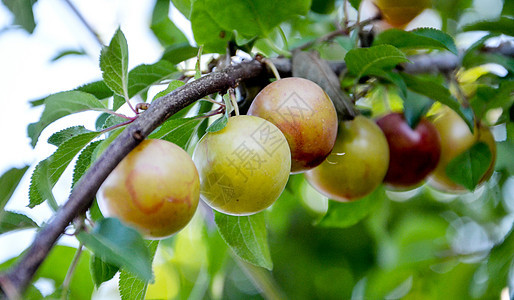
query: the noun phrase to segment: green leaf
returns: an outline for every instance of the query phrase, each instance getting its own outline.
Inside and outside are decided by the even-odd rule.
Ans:
[[[38,164],[35,169],[32,175],[29,191],[29,198],[30,200],[29,207],[32,208],[48,199],[53,200],[52,189],[66,168],[69,164],[82,148],[84,148],[89,142],[101,133],[96,132],[88,132],[73,137],[62,143],[56,151],[49,157]]]
[[[23,295],[23,299],[28,300],[39,300],[44,298],[44,297],[38,289],[32,284],[30,284],[25,291]]]
[[[39,226],[33,220],[26,216],[26,215],[8,211],[0,211],[0,235],[10,231],[25,229],[30,228],[38,228]]]
[[[514,80],[507,80],[501,81],[499,87],[492,90],[487,88],[482,94],[481,87],[478,87],[477,92],[485,104],[484,112],[490,109],[497,108],[501,108],[504,110],[508,110],[514,103]],[[474,102],[474,99],[470,100]]]
[[[166,48],[163,54],[161,59],[168,61],[175,65],[188,59],[195,57],[198,52],[198,48],[192,46],[188,43],[179,43],[170,46]]]
[[[488,86],[479,85],[474,96],[470,99],[470,103],[475,113],[477,119],[482,119],[485,114],[491,109],[498,108],[502,108],[504,111],[509,109],[514,103],[514,80],[507,81],[502,81],[499,87],[495,88]]]
[[[299,15],[306,15],[310,8],[311,4],[311,0],[303,0],[289,1],[286,6],[281,1],[269,0],[243,0],[239,1],[223,0],[205,0],[202,7],[209,13],[212,18],[216,20],[223,29],[229,32],[235,30],[241,35],[251,37],[256,36],[267,37],[271,30],[283,22]],[[193,16],[198,5],[196,1],[193,5]]]
[[[362,299],[398,299],[403,298],[396,295],[391,295],[391,293],[406,282],[409,282],[409,279],[412,275],[412,271],[405,269],[400,268],[388,269],[383,269],[377,268],[376,270],[372,270],[367,277],[365,295],[363,295]]]
[[[203,120],[195,118],[181,118],[179,119],[170,119],[164,123],[162,125],[157,132],[152,133],[148,138],[153,139],[162,139],[176,144],[184,149],[187,149],[195,134]]]
[[[105,84],[103,80],[97,81],[85,84],[75,89],[75,91],[80,91],[91,94],[97,98],[101,100],[113,96],[112,90]],[[32,107],[36,107],[45,104],[46,97],[29,101]]]
[[[334,11],[335,7],[335,0],[312,0],[311,8],[310,9],[315,12],[321,14],[329,14]]]
[[[100,67],[102,71],[102,76],[105,83],[113,92],[128,99],[128,47],[126,39],[122,31],[118,28],[111,41],[108,47],[104,46],[102,49],[100,57]]]
[[[192,5],[191,20],[191,24],[194,37],[198,45],[203,45],[207,51],[222,53],[226,52],[226,46],[232,37],[232,32],[228,32],[219,24],[217,19],[210,15],[210,13],[206,7],[205,1],[194,1]]]
[[[389,44],[401,49],[422,49],[426,48],[433,49],[445,49],[457,55],[458,55],[458,50],[452,37],[449,35],[439,30],[431,28],[421,28],[411,31],[406,31],[398,29],[392,29],[384,31],[375,38],[373,45]]]
[[[211,230],[214,228],[208,228],[207,226],[203,226],[202,231],[202,238],[206,246],[208,266],[208,270],[209,276],[213,277],[220,272],[222,272],[226,261],[228,257],[228,248],[226,244],[220,235],[218,230]]]
[[[510,1],[504,1],[503,4],[502,13],[500,14],[505,15],[512,15],[514,12],[514,2]],[[511,293],[514,292],[514,288],[512,291],[511,289]],[[512,295],[511,298],[513,298]]]
[[[95,147],[95,149],[92,155],[92,162],[93,162],[100,157],[99,156],[103,153],[119,134],[124,131],[125,127],[121,127],[111,131],[107,138],[101,141],[97,147]]]
[[[128,120],[119,116],[113,115],[109,115],[105,121],[103,125],[102,130],[104,130],[110,127],[117,125],[126,121]],[[111,134],[113,133],[111,132],[110,132]]]
[[[465,67],[469,67],[473,65],[473,61],[476,56],[475,52],[484,46],[484,45],[489,39],[493,38],[499,34],[487,34],[475,42],[464,51],[464,54],[462,60],[462,65]]]
[[[33,33],[36,25],[34,18],[33,10],[33,6],[36,2],[36,0],[2,0],[5,6],[13,13],[15,18],[14,23],[19,25],[29,33]]]
[[[74,55],[83,56],[81,55],[86,55],[86,53],[84,50],[80,49],[81,50],[65,50],[60,52],[51,59],[52,62],[54,62],[66,56]]]
[[[4,211],[0,213],[0,235],[10,231],[25,229],[32,228],[39,228],[39,226],[31,219],[26,215],[9,211]]]
[[[514,140],[507,140],[500,142],[496,143],[497,149],[496,153],[497,155],[495,169],[500,171],[504,170],[510,175],[514,175],[514,159],[512,159],[512,153],[514,153]]]
[[[104,218],[96,223],[94,228],[90,233],[82,232],[78,234],[78,239],[96,255],[106,262],[127,270],[143,280],[149,281],[152,277],[151,257],[144,240],[138,231],[121,223],[117,218]]]
[[[345,60],[348,70],[359,78],[365,75],[371,75],[384,76],[385,70],[389,70],[393,68],[399,63],[408,62],[408,60],[402,52],[396,48],[390,45],[379,45],[368,48],[359,48],[350,50],[345,56]]]
[[[453,97],[448,89],[442,85],[434,81],[424,79],[411,75],[404,73],[400,73],[409,89],[415,92],[428,97],[445,105],[449,107],[457,113],[466,123],[473,133],[474,127],[474,116],[473,112],[470,108],[466,108],[462,107],[458,101]]]
[[[443,31],[447,31],[448,23],[455,20],[459,20],[459,18],[464,12],[468,11],[467,9],[471,7],[474,1],[470,0],[433,0],[432,3],[433,6],[438,12],[441,16],[443,23]],[[451,18],[453,20],[447,20]]]
[[[465,187],[470,190],[474,190],[474,189],[488,169],[492,158],[492,154],[486,143],[478,142],[469,149],[452,160],[446,168],[446,173],[449,178],[455,182]]]
[[[514,252],[511,250],[514,249],[514,232],[512,229],[511,231],[502,242],[495,246],[491,251],[489,257],[487,261],[487,269],[489,277],[489,291],[499,291],[504,288],[507,284],[507,280],[508,274],[514,259]]]
[[[126,270],[121,270],[120,274],[119,287],[120,295],[122,300],[145,300],[146,290],[148,285],[148,281],[143,281],[139,279],[130,273],[125,271]],[[159,243],[159,241],[156,240],[152,241],[146,241],[146,246],[150,253],[151,259],[154,257]]]
[[[99,80],[101,81],[90,82],[92,83],[85,84],[77,88],[76,90],[79,91],[85,92],[93,95],[98,99],[105,99],[110,97],[113,96],[113,91],[107,86],[103,80]]]
[[[102,110],[106,108],[95,96],[84,92],[76,91],[67,91],[48,96],[45,100],[45,108],[38,122],[29,124],[28,127],[28,134],[31,139],[31,146],[35,146],[42,131],[51,123],[65,116],[75,113],[88,110]]]
[[[514,36],[514,19],[511,17],[502,17],[496,20],[486,21],[482,21],[465,26],[462,30],[465,31],[487,31],[492,33],[496,33],[503,34],[510,36]]]
[[[222,237],[227,244],[234,252],[237,255],[244,260],[255,265],[271,270],[273,266],[271,259],[267,238],[267,234],[264,213],[260,213],[249,216],[232,216],[220,213],[215,211],[215,222]]]
[[[78,157],[74,167],[72,178],[72,186],[71,184],[72,190],[75,185],[85,173],[91,164],[94,152],[96,148],[102,141],[95,141],[86,146],[81,152]]]
[[[225,127],[228,122],[228,115],[225,113],[213,122],[206,130],[206,132],[216,132],[221,130]]]
[[[404,115],[407,122],[411,128],[415,128],[420,120],[430,109],[434,102],[433,100],[425,96],[412,92],[408,92],[407,96],[404,100]]]
[[[12,168],[0,176],[0,212],[2,212],[5,206],[8,202],[27,170],[28,170],[29,166],[27,166],[20,168]]]
[[[361,199],[356,201],[343,203],[338,201],[330,200],[327,212],[317,225],[324,227],[329,227],[346,228],[354,225],[366,217],[376,206],[380,202],[386,200],[385,189],[381,186],[367,196]]]
[[[167,79],[174,79],[178,78],[181,73],[176,69],[175,65],[165,60],[162,60],[150,65],[143,64],[136,67],[130,71],[129,75],[128,90],[128,94],[130,98],[146,90],[151,86],[160,82]]]
[[[46,200],[49,200],[50,205],[56,210],[57,208],[56,201],[52,193],[52,189],[55,183],[48,175],[50,172],[50,162],[48,159],[40,162],[36,166],[33,172],[31,177],[31,181],[29,189],[29,204],[28,206],[32,208],[42,203]],[[58,174],[59,176],[62,174]]]
[[[50,144],[58,147],[59,146],[64,142],[69,139],[75,136],[82,134],[91,132],[92,131],[88,130],[83,126],[74,126],[62,130],[53,134],[48,140],[47,142]]]
[[[360,4],[362,0],[349,0],[349,2],[353,8],[356,8],[354,9],[358,10],[360,6]]]
[[[206,132],[216,132],[221,130],[225,127],[228,122],[228,120],[233,109],[230,97],[227,92],[223,97],[224,102],[225,106],[225,110],[224,114],[213,122],[206,130]]]
[[[172,45],[177,43],[188,42],[187,38],[185,36],[180,29],[178,29],[168,16],[169,12],[170,2],[169,0],[157,0],[154,6],[152,17],[151,25],[150,27],[155,36],[157,37],[162,46],[167,46]]]
[[[125,98],[119,95],[115,94],[113,97],[113,105],[112,110],[115,111],[117,110],[126,103]]]
[[[500,54],[494,53],[488,53],[483,51],[479,52],[468,53],[463,60],[463,67],[467,68],[471,68],[476,66],[480,66],[485,64],[492,63],[497,64],[506,68],[509,72],[514,73],[514,60],[508,56]]]
[[[96,287],[100,286],[104,282],[108,281],[113,278],[115,274],[119,271],[118,267],[112,264],[104,262],[99,256],[93,255],[90,261],[90,268],[93,281]]]
[[[400,92],[400,96],[404,98],[407,96],[407,87],[405,82],[401,76],[396,72],[392,71],[386,71],[384,75],[385,76],[379,76],[387,80],[394,84],[398,88]]]
[[[96,222],[104,218],[104,217],[98,205],[96,198],[95,199],[92,205],[89,209],[89,215],[91,220],[95,222]]]
[[[96,131],[100,131],[102,130],[106,120],[112,114],[107,113],[103,113],[99,115],[95,123],[95,129]]]
[[[185,84],[183,81],[177,80],[172,80],[166,89],[160,92],[155,95],[152,101],[156,100],[156,99],[166,95],[172,92],[173,91],[177,88],[184,85]]]
[[[202,73],[201,68],[201,58],[203,50],[203,46],[200,46],[198,50],[198,52],[196,56],[195,72],[194,79],[196,80],[200,78]]]
[[[171,0],[171,1],[175,7],[176,8],[188,19],[190,19],[191,14],[192,0]]]

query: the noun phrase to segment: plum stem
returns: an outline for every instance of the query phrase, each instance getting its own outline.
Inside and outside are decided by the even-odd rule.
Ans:
[[[70,283],[77,265],[81,256],[83,248],[83,244],[81,243],[80,243],[75,254],[68,270],[65,276],[62,286],[61,300],[63,300],[67,299]]]
[[[133,122],[137,117],[133,117],[126,121],[109,127],[101,131],[101,133],[105,133],[115,129],[129,124]]]
[[[235,115],[238,116],[240,115],[238,104],[237,104],[235,92],[233,88],[230,88],[228,92],[229,92],[229,96],[233,107],[234,107]]]
[[[108,113],[108,114],[120,117],[121,118],[129,120],[133,118],[131,117],[129,117],[123,114],[118,113],[113,111],[114,110],[106,109],[94,109],[97,111]]]
[[[281,77],[276,67],[273,62],[269,59],[266,58],[262,60],[272,71],[276,79],[279,80],[281,79]]]
[[[224,106],[220,107],[213,111],[211,111],[202,115],[197,116],[196,118],[200,119],[207,118],[223,113],[224,113],[225,110],[225,106],[223,105]]]
[[[219,102],[213,99],[209,96],[206,97],[202,98],[204,99],[200,99],[217,105],[224,106],[224,103],[223,102]]]

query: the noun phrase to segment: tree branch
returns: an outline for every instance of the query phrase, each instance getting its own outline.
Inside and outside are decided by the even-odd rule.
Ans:
[[[31,246],[23,256],[7,272],[0,274],[0,299],[5,295],[11,299],[18,299],[32,279],[35,273],[65,229],[76,217],[86,212],[92,203],[96,193],[100,186],[110,173],[124,157],[154,130],[172,115],[197,100],[216,92],[224,91],[231,87],[235,87],[242,81],[263,76],[269,76],[265,66],[255,59],[228,68],[218,72],[211,73],[197,80],[178,88],[171,93],[158,99],[117,137],[100,157],[88,170],[74,188],[68,200],[41,231],[36,236]],[[411,58],[412,64],[403,66],[405,71],[411,73],[442,72],[455,69],[460,64],[460,58],[450,54],[433,55]],[[273,63],[284,77],[291,76],[291,60],[283,58],[275,58]],[[345,68],[345,64],[340,62],[331,62],[330,66],[339,75]],[[512,46],[506,54],[512,57]],[[495,52],[488,48],[487,52]]]
[[[213,73],[178,88],[171,93],[154,101],[148,110],[143,113],[118,136],[75,186],[68,200],[56,214],[52,220],[37,234],[31,246],[16,265],[0,276],[0,286],[8,298],[18,299],[29,283],[40,265],[48,255],[53,246],[73,219],[86,211],[91,205],[97,191],[105,179],[123,158],[155,129],[172,115],[202,97],[237,86],[242,81],[263,75],[266,70],[260,62],[254,60],[230,67],[222,71]]]
[[[433,55],[418,55],[409,57],[410,63],[401,64],[400,66],[401,70],[409,74],[438,73],[447,73],[453,71],[460,65],[462,57],[448,52],[444,52]],[[481,51],[485,53],[494,53],[513,58],[514,56],[514,44],[510,42],[506,42],[494,47],[484,47]],[[283,77],[291,76],[291,60],[288,58],[275,58],[272,61],[279,72]],[[344,61],[329,61],[329,64],[333,71],[338,75],[346,69],[346,65]]]

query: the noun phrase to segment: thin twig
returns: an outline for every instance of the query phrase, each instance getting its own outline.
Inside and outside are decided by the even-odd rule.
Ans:
[[[349,34],[353,30],[357,28],[361,28],[380,19],[375,17],[362,21],[363,22],[358,22],[350,26],[338,29],[318,38],[314,40],[308,42],[295,48],[294,50],[304,50],[309,48],[317,44],[324,43],[330,41],[339,36],[345,36]]]
[[[203,99],[199,99],[201,100],[209,102],[217,105],[224,106],[224,103],[223,102],[219,102],[213,99],[209,96],[206,96],[208,97],[204,97]]]
[[[115,129],[129,124],[133,122],[136,118],[132,118],[124,122],[114,125],[102,130],[101,133],[105,133],[111,131]]]
[[[129,120],[134,118],[133,117],[129,117],[123,114],[117,113],[109,109],[96,109],[94,110],[110,114],[116,116],[120,117],[121,118]]]
[[[83,244],[81,243],[80,243],[74,256],[66,275],[62,285],[62,289],[61,300],[63,300],[67,299],[67,295],[69,290],[70,283],[77,265],[81,256],[83,248]]]
[[[105,46],[99,35],[85,19],[83,16],[74,5],[70,0],[64,0],[64,1],[71,9],[83,24],[89,32],[93,35],[95,39],[101,47]]]
[[[224,113],[225,109],[226,109],[225,106],[221,106],[223,107],[220,107],[215,110],[205,113],[201,115],[196,116],[195,118],[199,119],[203,119],[207,118],[220,114]]]
[[[233,88],[230,88],[229,91],[229,95],[233,108],[234,106],[235,115],[238,116],[240,115],[239,109],[236,98],[235,91]]]

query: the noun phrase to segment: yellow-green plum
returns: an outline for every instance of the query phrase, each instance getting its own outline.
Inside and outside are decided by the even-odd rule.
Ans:
[[[286,137],[291,151],[291,173],[298,173],[311,169],[323,162],[333,148],[337,134],[338,121],[336,111],[332,102],[326,93],[315,82],[301,78],[291,77],[278,80],[268,85],[256,96],[248,110],[248,114],[264,118],[278,127]]]
[[[479,181],[479,184],[484,182],[490,178],[494,171],[494,167],[496,159],[496,146],[494,138],[489,128],[480,123],[475,127],[473,135],[463,119],[455,112],[446,106],[441,113],[434,119],[433,123],[441,139],[441,156],[438,165],[431,175],[429,184],[439,190],[450,192],[465,192],[466,188],[452,181],[446,174],[446,168],[452,160],[473,146],[476,142],[483,142],[489,147],[492,157],[489,167],[485,173]]]
[[[262,211],[274,203],[284,189],[288,179],[291,165],[290,152],[286,138],[275,125],[259,117],[244,115],[229,118],[226,127],[219,131],[205,134],[198,143],[193,154],[193,159],[200,174],[200,191],[202,200],[214,209],[230,215],[250,215]]]
[[[387,141],[381,129],[372,121],[362,116],[358,116],[353,120],[340,123],[337,139],[334,148],[331,153],[323,163],[317,167],[305,173],[308,181],[315,189],[329,198],[334,200],[343,202],[356,200],[365,196],[377,188],[382,182],[388,169],[389,159],[389,149]]]
[[[130,152],[118,165],[107,178],[99,189],[97,196],[100,208],[104,215],[116,217],[131,226],[137,229],[148,238],[163,238],[175,233],[187,225],[195,213],[199,200],[200,181],[197,170],[189,154],[178,146],[170,142],[162,140],[149,139],[145,140]]]
[[[424,10],[427,8],[431,7],[431,0],[374,0],[374,2],[380,10],[386,22],[395,27],[402,28],[404,27]]]

